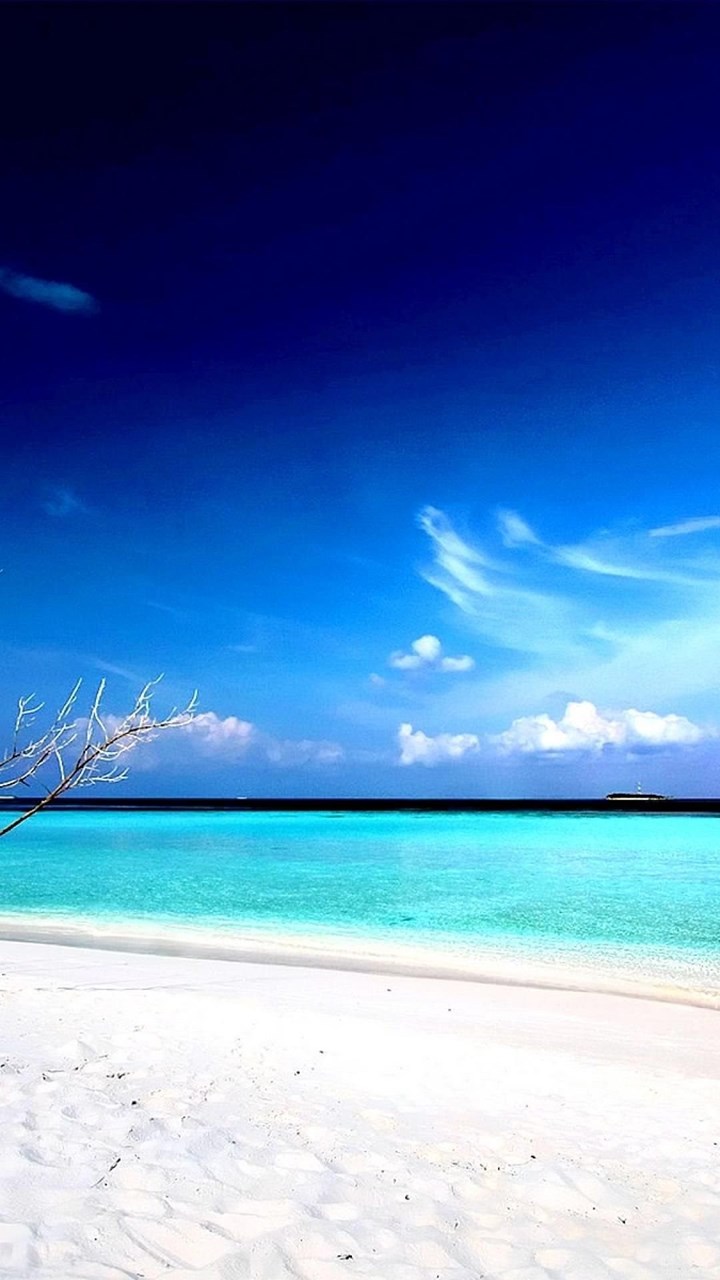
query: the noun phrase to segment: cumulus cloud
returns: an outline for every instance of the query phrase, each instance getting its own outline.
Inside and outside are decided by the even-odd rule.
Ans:
[[[416,654],[420,656],[424,661],[431,662],[438,658],[441,652],[441,642],[435,635],[424,635],[412,642],[412,648]]]
[[[590,701],[568,702],[564,715],[557,721],[545,713],[515,719],[507,730],[491,739],[502,753],[528,755],[575,753],[598,753],[608,749],[624,749],[630,752],[660,750],[666,748],[692,746],[711,734],[683,716],[671,714],[663,716],[650,711],[640,711],[633,708],[615,712],[602,712]]]
[[[424,665],[423,660],[418,654],[409,653],[405,653],[397,651],[391,655],[388,661],[389,665],[395,669],[402,670],[411,670],[420,668]]]
[[[309,764],[327,765],[336,763],[344,758],[344,750],[339,744],[324,740],[302,739],[278,739],[262,731],[251,722],[234,716],[220,717],[212,710],[197,715],[184,731],[188,735],[202,755],[229,760],[243,758],[250,754],[256,759],[264,759],[275,765],[286,766]]]
[[[70,284],[45,280],[15,272],[7,268],[0,267],[0,290],[15,298],[39,304],[64,313],[91,314],[97,311],[98,305],[95,299],[88,293]]]
[[[389,656],[388,664],[396,670],[413,670],[428,668],[447,673],[469,671],[475,666],[474,659],[467,654],[454,657],[442,655],[442,644],[437,636],[426,634],[413,641],[410,647],[411,652],[396,651]]]
[[[225,756],[243,755],[257,736],[257,730],[251,722],[232,716],[221,718],[213,710],[196,715],[184,731],[198,744],[204,753]]]
[[[470,655],[460,655],[456,657],[448,656],[442,657],[439,662],[439,670],[443,672],[465,672],[473,669],[475,665],[475,661]]]
[[[480,744],[477,735],[468,733],[455,734],[443,733],[434,736],[430,736],[419,730],[413,730],[411,723],[402,723],[399,728],[397,737],[400,751],[399,764],[406,766],[417,764],[431,766],[444,762],[459,760],[468,755],[477,752]]]

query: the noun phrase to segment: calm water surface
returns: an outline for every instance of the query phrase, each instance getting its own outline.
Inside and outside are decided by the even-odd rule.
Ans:
[[[417,942],[599,948],[634,947],[720,962],[720,819],[704,816],[600,814],[224,813],[54,813],[37,816],[0,844],[0,912],[94,919],[100,922],[127,920],[314,933],[347,933]]]

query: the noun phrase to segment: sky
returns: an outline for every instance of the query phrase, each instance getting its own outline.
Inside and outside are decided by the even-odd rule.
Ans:
[[[146,680],[165,673],[155,699],[158,713],[199,690],[199,718],[135,752],[124,794],[248,796],[594,796],[634,787],[697,797],[720,792],[720,216],[720,9],[683,4],[5,5],[0,16],[3,56],[0,121],[0,436],[3,478],[0,529],[0,723],[9,742],[17,697],[34,691],[51,713],[80,676],[85,699],[104,677],[107,711],[121,716]]]

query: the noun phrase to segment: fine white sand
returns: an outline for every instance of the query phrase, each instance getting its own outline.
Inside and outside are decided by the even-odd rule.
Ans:
[[[684,955],[660,948],[650,951],[623,945],[591,949],[554,942],[548,949],[514,945],[506,938],[494,945],[456,940],[451,944],[419,943],[347,932],[304,934],[288,930],[277,932],[233,924],[228,930],[182,923],[133,920],[106,921],[69,917],[18,913],[0,915],[0,939],[39,942],[133,952],[274,963],[372,973],[393,972],[411,976],[458,978],[480,982],[633,995],[720,1010],[720,964],[710,955]]]
[[[720,1274],[720,1024],[716,1010],[610,995],[403,975],[138,954],[0,941],[0,1275],[109,1280],[206,1277],[210,1280],[349,1280],[477,1280],[675,1280]]]

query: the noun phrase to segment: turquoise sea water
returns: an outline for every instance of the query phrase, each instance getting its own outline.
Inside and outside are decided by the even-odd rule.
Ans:
[[[369,813],[63,813],[56,810],[37,817],[0,842],[0,914],[206,926],[221,930],[348,934],[417,943],[518,947],[531,950],[634,948],[702,964],[706,972],[720,972],[720,819],[704,816],[568,813]]]

